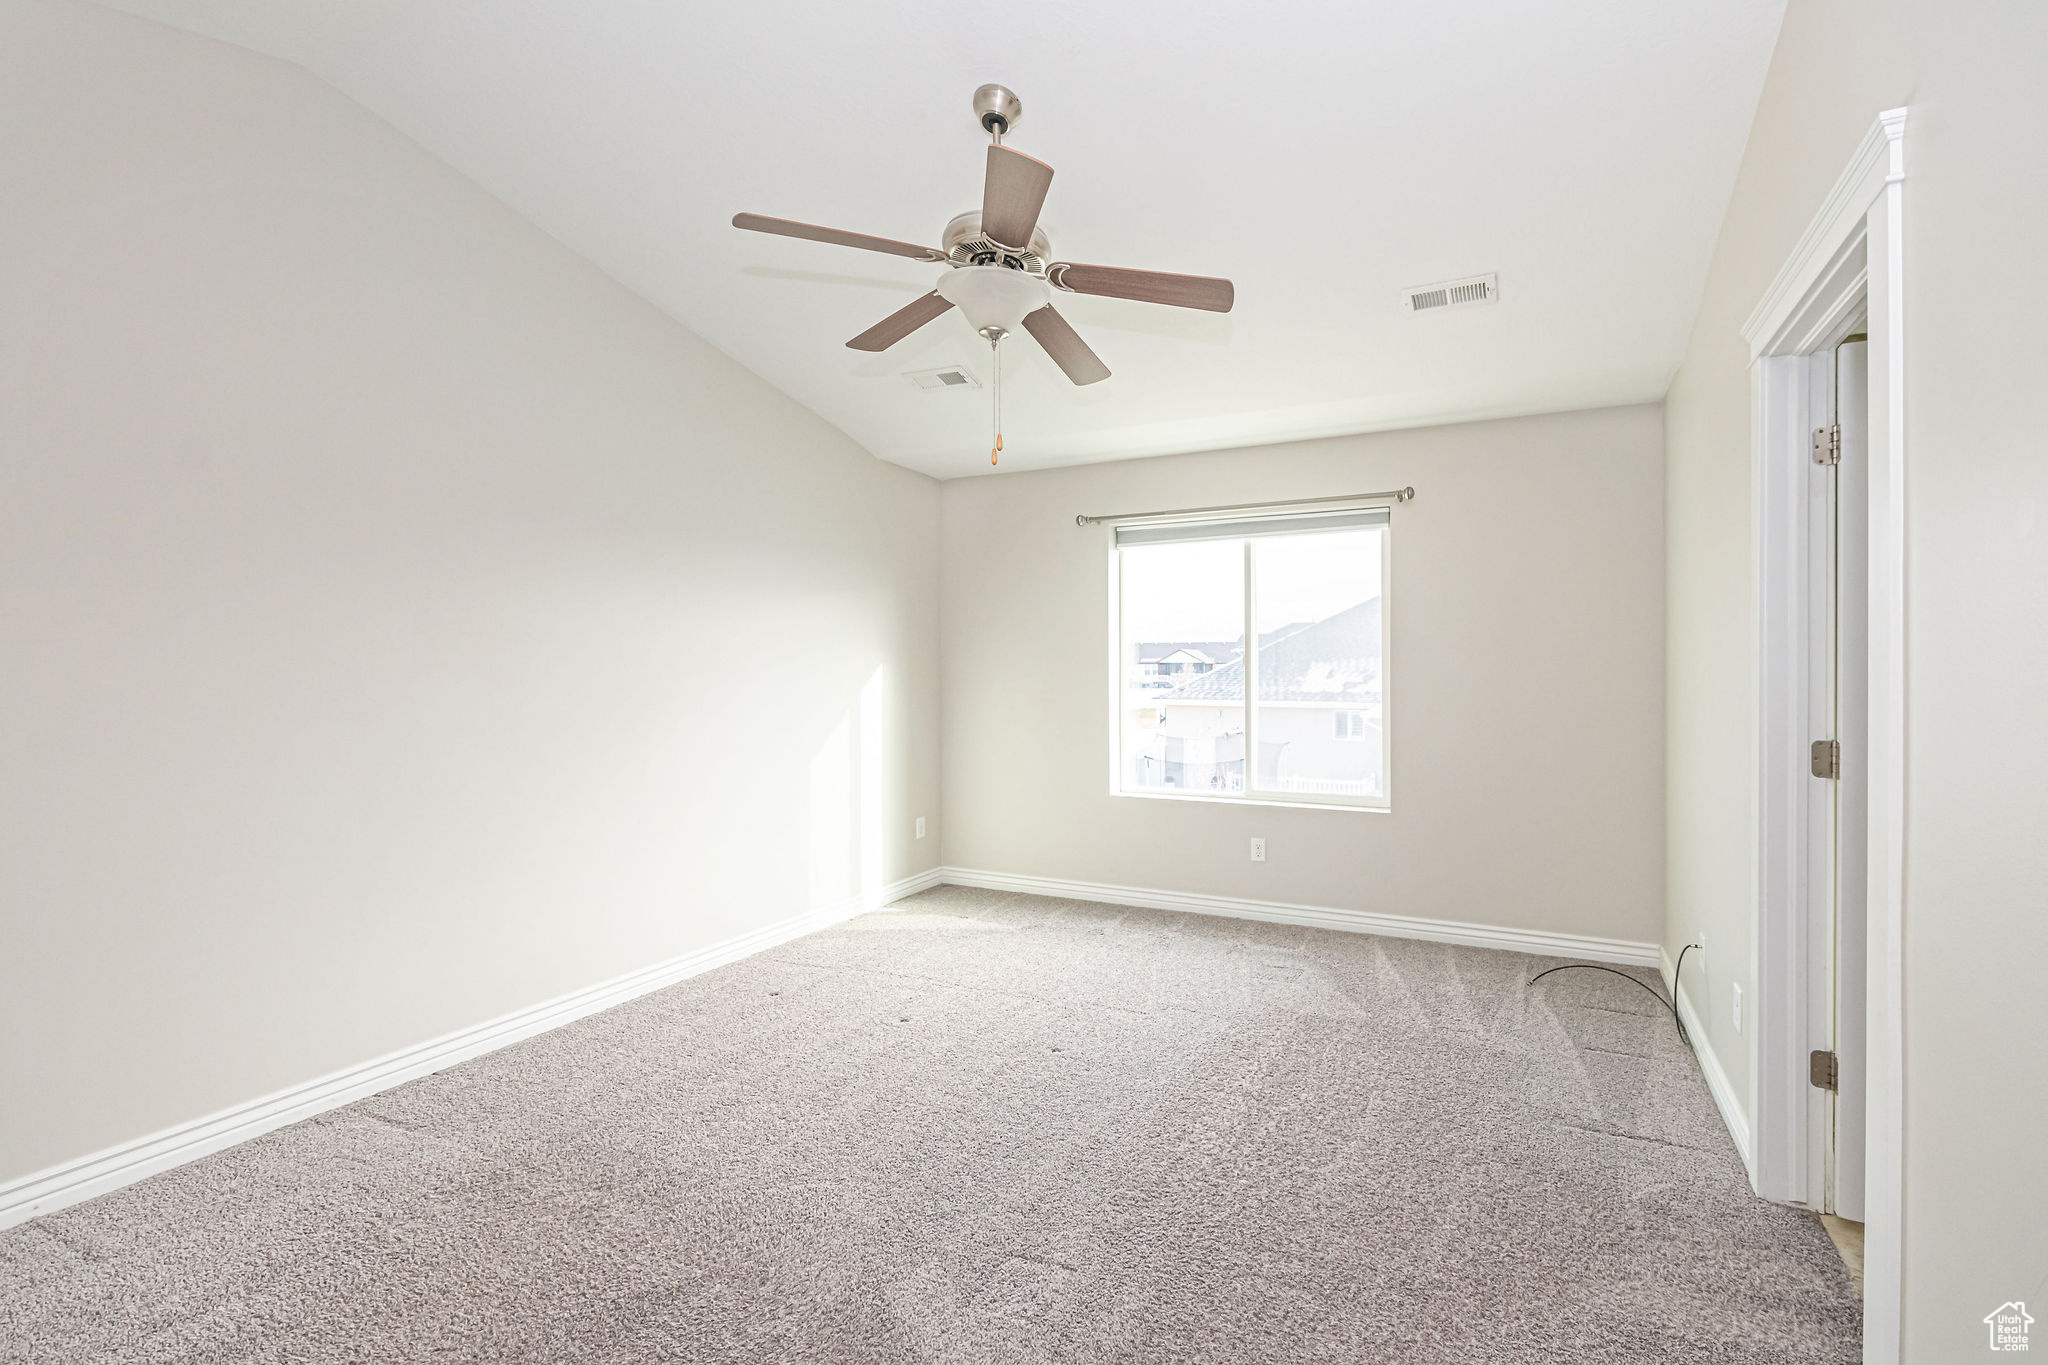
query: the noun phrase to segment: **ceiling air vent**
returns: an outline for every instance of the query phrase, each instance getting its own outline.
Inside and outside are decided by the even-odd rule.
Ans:
[[[1408,288],[1402,292],[1404,312],[1416,313],[1496,301],[1498,296],[1498,282],[1497,273]]]
[[[981,387],[974,375],[958,366],[927,371],[906,373],[905,377],[921,390],[976,389]]]

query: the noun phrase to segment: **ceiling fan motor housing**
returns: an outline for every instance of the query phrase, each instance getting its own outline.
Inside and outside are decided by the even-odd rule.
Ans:
[[[1042,227],[1034,227],[1029,246],[1021,251],[997,243],[981,229],[981,211],[973,210],[958,215],[949,222],[942,237],[941,247],[955,265],[992,265],[1035,273],[1043,273],[1052,256],[1049,241]]]

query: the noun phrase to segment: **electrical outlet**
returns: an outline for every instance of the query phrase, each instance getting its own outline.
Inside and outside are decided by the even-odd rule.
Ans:
[[[926,818],[921,816],[916,818],[915,823],[915,838],[922,839],[926,837]]]
[[[1732,1011],[1734,1028],[1738,1034],[1743,1031],[1744,1023],[1743,989],[1740,982],[1731,983],[1732,991]]]
[[[1250,839],[1250,857],[1253,862],[1266,862],[1266,841],[1262,836]]]

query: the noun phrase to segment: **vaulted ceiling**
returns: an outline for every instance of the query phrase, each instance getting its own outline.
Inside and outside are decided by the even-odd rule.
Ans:
[[[847,350],[844,341],[931,287],[940,266],[731,229],[741,209],[930,244],[953,215],[979,205],[985,141],[968,107],[975,87],[996,80],[1019,92],[1026,112],[1009,143],[1057,169],[1042,220],[1057,259],[1231,276],[1238,292],[1228,316],[1061,294],[1057,305],[1114,372],[1109,381],[1077,389],[1029,342],[1005,343],[1005,470],[1466,419],[1658,400],[1680,360],[1783,10],[1783,0],[1354,0],[1251,4],[1221,0],[1058,0],[1000,5],[698,0],[120,0],[119,7],[300,62],[469,175],[532,221],[884,458],[942,477],[989,471],[987,391],[920,391],[902,375],[956,363],[987,379],[988,348],[954,312],[879,355]],[[1410,316],[1403,286],[1498,271],[1499,303]]]

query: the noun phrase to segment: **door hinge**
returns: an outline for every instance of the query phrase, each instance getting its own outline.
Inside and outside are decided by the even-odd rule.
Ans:
[[[1814,777],[1825,779],[1839,779],[1841,774],[1841,748],[1839,740],[1813,740],[1811,747],[1811,772]]]
[[[1812,434],[1812,455],[1815,464],[1825,466],[1835,466],[1839,464],[1841,449],[1841,429],[1838,423],[1815,429]]]
[[[1810,1085],[1833,1092],[1839,1090],[1839,1071],[1837,1055],[1832,1051],[1815,1050],[1810,1053]]]

